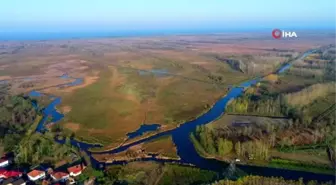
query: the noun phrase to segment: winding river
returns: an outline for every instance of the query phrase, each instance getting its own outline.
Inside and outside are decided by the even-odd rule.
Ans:
[[[213,159],[207,159],[200,156],[195,149],[189,137],[191,132],[195,130],[197,126],[209,123],[217,119],[225,112],[225,108],[229,101],[234,99],[243,94],[245,89],[259,82],[261,78],[257,78],[243,83],[236,87],[231,88],[227,95],[216,102],[210,110],[194,120],[186,122],[180,126],[170,131],[162,132],[148,138],[142,139],[126,145],[108,151],[100,152],[91,152],[87,149],[94,147],[100,147],[100,145],[95,145],[79,142],[75,140],[71,140],[71,144],[79,148],[84,151],[86,151],[91,158],[93,165],[98,168],[102,168],[108,165],[126,163],[126,161],[122,162],[103,163],[96,160],[90,155],[94,153],[96,154],[117,153],[126,150],[130,147],[141,143],[156,139],[165,135],[171,135],[177,148],[177,152],[181,159],[180,160],[158,159],[154,157],[150,158],[142,159],[142,161],[173,162],[181,164],[190,164],[200,168],[218,172],[221,176],[225,176],[225,172],[231,164]],[[308,172],[298,171],[283,169],[264,167],[242,165],[236,164],[233,170],[237,169],[244,171],[246,174],[250,174],[264,176],[280,176],[286,179],[291,179],[295,180],[303,177],[305,181],[309,180],[328,181],[335,181],[335,176],[331,175],[319,174]],[[43,117],[38,126],[36,131],[41,132],[46,131],[44,126],[48,117],[51,117],[53,122],[56,122],[62,119],[64,115],[58,112],[55,107],[62,102],[60,97],[52,97],[53,101],[47,106],[43,112]],[[60,87],[64,87],[81,84],[84,80],[76,78],[74,82],[60,85]],[[292,65],[293,61],[282,66],[277,72],[279,74],[285,72]],[[315,51],[309,50],[302,54],[299,59],[304,57]],[[29,94],[32,96],[41,96],[41,93],[34,91]],[[66,75],[61,78],[72,78]],[[57,141],[62,143],[65,141]]]

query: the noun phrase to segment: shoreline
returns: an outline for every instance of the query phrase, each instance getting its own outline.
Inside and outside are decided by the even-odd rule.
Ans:
[[[224,162],[229,164],[232,163],[236,164],[238,166],[249,166],[273,168],[280,169],[291,170],[304,172],[308,172],[317,174],[328,175],[334,175],[336,178],[335,172],[336,170],[330,167],[330,169],[325,168],[325,171],[319,171],[319,169],[324,165],[318,166],[316,166],[317,171],[313,170],[310,170],[304,167],[296,166],[298,167],[280,167],[275,165],[277,164],[271,164],[272,161],[260,161],[258,164],[258,161],[250,162],[235,162],[234,159],[227,159],[214,156],[207,153],[201,147],[202,151],[200,151],[200,148],[195,146],[195,142],[194,138],[190,137],[191,141],[195,148],[197,153],[202,157],[208,159],[213,159]],[[235,155],[231,157],[237,158],[239,157],[235,156]],[[288,160],[286,159],[285,159],[283,160]],[[313,166],[311,167],[316,167],[314,166]]]
[[[203,115],[211,109],[212,109],[216,102],[225,97],[226,96],[228,91],[226,93],[222,95],[218,98],[216,98],[215,102],[210,106],[205,109],[195,117],[194,117],[189,120],[184,120],[182,121],[172,128],[165,130],[160,131],[162,132],[148,132],[149,134],[143,137],[139,137],[134,140],[132,140],[128,142],[126,137],[124,142],[119,145],[115,147],[102,150],[94,151],[89,150],[92,154],[96,154],[100,152],[108,152],[124,146],[144,140],[159,134],[163,134],[162,136],[164,136],[164,134],[166,131],[167,133],[176,129],[177,129],[183,125],[185,124],[183,123],[189,122],[198,118]]]

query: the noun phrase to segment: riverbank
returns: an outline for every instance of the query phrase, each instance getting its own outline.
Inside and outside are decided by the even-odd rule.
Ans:
[[[127,136],[122,143],[117,146],[108,147],[110,146],[108,146],[100,148],[93,148],[88,150],[92,153],[96,153],[107,152],[112,151],[125,146],[132,145],[133,143],[137,143],[141,141],[147,140],[152,137],[158,135],[167,135],[171,134],[171,132],[177,129],[183,125],[183,124],[199,118],[200,117],[210,110],[212,109],[216,102],[225,97],[228,94],[224,94],[215,101],[211,106],[207,106],[207,108],[205,109],[199,114],[193,118],[192,118],[189,120],[185,120],[179,121],[179,122],[176,127],[172,127],[168,125],[164,125],[160,127],[160,130],[156,131],[146,132],[142,135],[135,138],[130,139],[129,140]]]
[[[225,98],[231,90],[229,90],[224,94],[222,95],[218,98],[216,100],[211,106],[207,106],[207,108],[205,109],[199,114],[192,118],[188,120],[184,120],[180,121],[179,122],[176,127],[171,127],[173,128],[161,126],[161,128],[166,128],[168,129],[160,132],[148,132],[139,137],[132,139],[125,138],[125,142],[121,143],[119,146],[115,147],[107,148],[108,149],[103,148],[103,150],[97,148],[97,149],[92,150],[92,153],[99,153],[113,151],[119,148],[121,148],[127,146],[133,146],[134,143],[139,143],[143,141],[147,141],[152,138],[157,138],[154,136],[159,135],[166,135],[170,134],[175,130],[183,126],[187,123],[191,122],[200,118],[210,111],[212,109],[213,109],[217,102],[218,102]],[[239,83],[239,84],[243,84],[244,87],[248,86],[248,84],[249,80],[244,80],[240,82]],[[255,77],[250,80],[250,81],[254,81],[258,79],[259,79],[259,77]],[[224,114],[224,108],[221,113]],[[229,102],[232,101],[231,99]],[[240,87],[237,88],[240,89]]]
[[[117,163],[115,164],[122,163],[127,163],[135,161],[145,161],[149,160],[156,161],[154,160],[163,161],[174,161],[174,163],[179,163],[181,159],[182,158],[176,157],[170,157],[155,153],[147,153],[137,154],[137,156],[132,157],[127,155],[126,153],[122,153],[118,155],[108,154],[92,154],[92,157],[100,163],[111,164]]]
[[[222,157],[220,157],[216,155],[212,155],[207,153],[200,144],[195,137],[193,133],[192,135],[191,133],[190,138],[192,141],[196,150],[199,154],[201,156],[204,158],[209,159],[214,159],[228,163],[235,163],[239,166],[240,165],[249,166],[268,167],[282,169],[288,169],[297,171],[301,171],[317,173],[322,174],[335,175],[335,169],[327,165],[318,165],[308,164],[297,161],[282,159],[277,158],[273,158],[268,161],[260,160],[251,160],[243,159],[239,157],[233,153],[230,153]],[[240,161],[235,161],[238,160]]]

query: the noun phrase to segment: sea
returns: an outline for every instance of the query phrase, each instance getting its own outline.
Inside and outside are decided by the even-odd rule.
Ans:
[[[69,32],[65,31],[59,32],[41,32],[37,31],[31,32],[25,32],[21,31],[9,32],[10,31],[2,32],[0,29],[0,41],[16,41],[37,40],[56,40],[79,39],[105,38],[128,37],[145,37],[175,35],[196,35],[221,34],[225,33],[254,32],[258,30],[246,30],[238,29],[240,30],[232,29],[199,29],[201,30],[194,29],[191,30],[145,30],[123,31],[97,31],[79,32],[81,31],[73,32]]]

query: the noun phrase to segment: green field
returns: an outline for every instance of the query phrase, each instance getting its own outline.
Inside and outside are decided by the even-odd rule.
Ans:
[[[327,165],[322,165],[305,163],[303,162],[290,160],[282,159],[273,159],[269,162],[268,166],[278,168],[288,169],[302,171],[306,171],[310,172],[327,174],[334,175],[335,173],[335,169]]]

